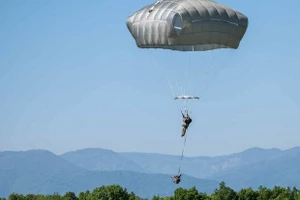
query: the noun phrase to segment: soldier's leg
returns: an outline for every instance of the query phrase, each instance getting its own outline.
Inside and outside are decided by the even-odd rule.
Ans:
[[[183,126],[182,131],[181,137],[184,137],[186,132],[186,126]]]

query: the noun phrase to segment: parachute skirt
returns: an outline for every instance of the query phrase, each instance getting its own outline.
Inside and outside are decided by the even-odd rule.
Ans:
[[[183,99],[184,100],[188,100],[192,99],[199,100],[200,98],[196,96],[188,96],[184,95],[186,96],[178,96],[174,97],[174,100]]]

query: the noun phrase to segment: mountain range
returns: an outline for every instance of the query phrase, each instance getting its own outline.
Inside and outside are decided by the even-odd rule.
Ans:
[[[177,187],[189,188],[195,186],[199,191],[210,193],[217,187],[220,181],[225,181],[227,185],[236,190],[247,187],[257,188],[261,185],[271,187],[275,185],[295,187],[300,187],[300,147],[296,147],[288,150],[272,149],[252,148],[239,153],[221,156],[211,157],[206,156],[192,157],[184,157],[182,165],[182,182],[178,185],[172,184],[171,175],[177,174],[180,156],[176,156],[150,153],[142,153],[134,152],[130,153],[119,152],[98,148],[91,148],[68,152],[61,155],[56,155],[50,151],[42,150],[16,151],[8,151],[0,152],[0,196],[7,197],[10,193],[15,192],[25,194],[32,193],[39,194],[51,194],[55,192],[64,193],[68,191],[72,191],[76,193],[87,190],[91,190],[102,185],[118,184],[130,191],[135,192],[138,196],[150,198],[154,195],[167,196],[171,195]]]

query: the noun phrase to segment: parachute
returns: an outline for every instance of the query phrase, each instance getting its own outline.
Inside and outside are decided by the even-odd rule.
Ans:
[[[137,47],[144,49],[151,49],[172,50],[182,52],[202,52],[210,50],[225,49],[237,49],[248,27],[248,18],[243,14],[227,6],[208,0],[160,0],[139,10],[127,18],[126,23],[128,29],[136,43]],[[180,95],[186,95],[182,90]],[[179,98],[186,101],[190,99]],[[173,94],[173,98],[179,95]],[[207,72],[204,73],[206,78]],[[184,82],[191,82],[189,80]],[[208,57],[206,55],[202,57]],[[210,64],[204,64],[207,66]],[[184,105],[187,105],[185,101]],[[171,87],[169,82],[169,87]]]
[[[239,48],[241,42],[248,28],[248,20],[247,16],[238,11],[219,3],[208,0],[160,0],[139,10],[127,18],[126,23],[128,29],[134,39],[137,46],[142,49],[155,49],[166,50],[174,52],[194,52],[197,56],[197,61],[198,67],[203,68],[208,67],[208,64],[198,61],[200,57],[200,52],[202,57],[206,58],[207,54],[205,52],[213,50],[228,49],[234,50]],[[194,94],[187,95],[181,89],[181,95],[175,95],[168,80],[170,90],[172,91],[174,100],[183,100],[186,110],[186,102],[192,100],[199,100],[200,98]],[[184,150],[183,148],[180,165],[178,174],[179,174]],[[172,59],[177,58],[182,60],[182,56],[173,56]],[[189,71],[189,80],[184,82],[191,83]],[[184,70],[187,71],[187,67],[183,66]],[[184,147],[186,141],[186,136],[185,136]],[[204,76],[207,77],[206,72]]]
[[[236,11],[229,7],[207,0],[161,0],[153,4],[145,7],[128,17],[126,23],[129,30],[135,40],[138,47],[143,48],[157,48],[184,51],[201,51],[225,48],[230,48],[237,49],[246,31],[248,24],[248,18],[240,12]]]

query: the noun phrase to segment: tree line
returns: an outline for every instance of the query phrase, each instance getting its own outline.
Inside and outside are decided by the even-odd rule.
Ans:
[[[175,190],[173,195],[168,197],[153,196],[152,200],[300,200],[300,190],[294,187],[292,188],[287,187],[287,188],[276,186],[272,189],[261,186],[256,190],[254,190],[251,188],[242,189],[236,192],[225,184],[224,182],[219,183],[219,188],[215,189],[211,194],[207,194],[199,191],[194,187],[189,189],[185,189],[180,187]],[[85,192],[81,192],[77,195],[73,192],[68,192],[63,195],[59,195],[57,192],[51,195],[31,194],[24,195],[15,193],[9,194],[8,200],[148,200],[147,198],[143,198],[138,196],[133,192],[128,192],[126,188],[123,188],[119,185],[111,185],[107,186],[103,186],[96,188],[92,191],[86,190]],[[0,200],[7,200],[4,198],[0,198]]]

